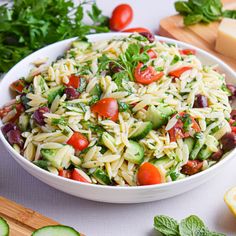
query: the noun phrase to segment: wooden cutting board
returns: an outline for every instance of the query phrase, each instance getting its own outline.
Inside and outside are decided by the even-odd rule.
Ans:
[[[217,29],[219,25],[219,22],[214,22],[206,25],[204,24],[197,24],[192,26],[186,27],[183,24],[183,17],[179,15],[175,15],[162,19],[160,23],[160,28],[158,34],[162,36],[170,37],[184,42],[189,43],[203,49],[220,58],[233,68],[236,71],[236,60],[225,56],[219,53],[214,50],[216,37],[217,37]],[[231,9],[236,9],[236,0],[223,0],[224,8]]]
[[[32,232],[39,228],[50,225],[58,225],[59,223],[38,213],[38,212],[26,208],[14,202],[0,196],[0,217],[2,217],[6,220],[9,225],[10,231],[10,236],[31,236]],[[81,234],[81,236],[85,236],[83,235]]]

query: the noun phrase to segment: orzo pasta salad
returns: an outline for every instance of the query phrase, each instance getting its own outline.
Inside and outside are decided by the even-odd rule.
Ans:
[[[210,167],[220,160],[225,154],[236,146],[236,112],[232,111],[229,100],[235,96],[236,90],[232,84],[226,84],[224,75],[217,72],[215,65],[208,66],[203,64],[192,49],[181,49],[176,45],[154,40],[154,36],[149,33],[141,33],[121,36],[97,42],[74,41],[64,56],[47,66],[44,60],[33,62],[35,67],[27,77],[18,80],[9,86],[16,94],[15,99],[0,110],[0,116],[3,124],[1,129],[6,138],[13,148],[34,164],[56,175],[87,183],[107,185],[131,186],[157,184],[179,180],[195,174]]]

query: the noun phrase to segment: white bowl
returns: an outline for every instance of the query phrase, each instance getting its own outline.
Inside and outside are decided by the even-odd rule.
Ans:
[[[88,184],[59,177],[40,168],[35,165],[16,152],[6,140],[0,131],[0,138],[8,151],[15,160],[28,172],[40,180],[49,185],[64,192],[71,194],[75,196],[96,201],[114,203],[135,203],[148,202],[168,198],[185,192],[192,189],[205,182],[215,175],[227,165],[235,154],[236,153],[236,149],[227,155],[228,156],[212,167],[204,171],[185,179],[174,182],[166,183],[158,185],[130,187],[125,187],[105,186]],[[9,85],[14,81],[23,76],[26,76],[32,66],[31,63],[40,58],[48,57],[50,61],[54,61],[59,56],[63,54],[66,49],[68,49],[70,44],[75,38],[70,39],[55,43],[37,51],[24,59],[14,66],[4,77],[0,84],[1,91],[0,98],[0,108],[12,98],[9,89]],[[225,73],[228,82],[236,81],[236,74],[232,69],[219,59],[206,52],[191,45],[164,37],[156,37],[157,40],[161,40],[170,43],[174,43],[183,48],[191,48],[196,50],[197,54],[205,64],[218,64],[221,72]],[[94,41],[113,38],[112,37],[121,35],[121,33],[105,33],[103,34],[96,34],[88,36],[89,40]]]

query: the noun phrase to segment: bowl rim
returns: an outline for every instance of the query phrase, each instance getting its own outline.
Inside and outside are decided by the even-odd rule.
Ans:
[[[175,181],[171,182],[167,182],[159,184],[140,186],[116,186],[100,185],[81,182],[61,177],[43,169],[37,166],[30,161],[25,158],[16,151],[7,141],[0,128],[0,138],[5,147],[6,147],[7,151],[14,155],[13,158],[18,162],[22,162],[19,164],[25,165],[29,168],[49,178],[53,178],[55,180],[60,181],[64,183],[69,183],[80,186],[89,187],[97,189],[109,189],[114,191],[119,190],[133,191],[140,190],[162,189],[170,187],[174,185],[175,186],[190,182],[205,176],[210,172],[212,172],[216,169],[218,169],[231,159],[236,152],[236,148],[229,153],[221,160],[214,165],[207,169],[191,176]],[[216,61],[218,65],[223,66],[224,70],[229,71],[236,79],[236,73],[233,69],[220,59],[206,51],[190,44],[173,39],[166,37],[159,36],[155,35],[155,39],[157,40],[175,44],[182,48],[190,48],[195,50],[210,59]],[[11,68],[5,75],[0,83],[1,84],[19,65],[23,64],[31,57],[46,49],[60,45],[60,44],[65,45],[78,38],[73,36],[73,38],[62,40],[46,46],[36,51],[24,58]],[[121,36],[129,35],[132,33],[115,33],[111,32],[109,33],[105,33],[93,34],[87,35],[88,39],[93,41],[97,41],[101,38],[103,40]]]

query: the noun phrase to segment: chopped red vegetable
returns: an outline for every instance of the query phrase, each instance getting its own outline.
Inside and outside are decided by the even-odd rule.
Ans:
[[[74,132],[74,133],[71,137],[67,142],[67,144],[68,144],[72,146],[77,150],[81,151],[88,147],[89,143],[88,139],[82,134],[78,132]]]
[[[188,66],[184,66],[184,67],[174,70],[170,72],[169,71],[169,76],[174,76],[172,77],[178,78],[186,71],[192,69],[192,67]]]

